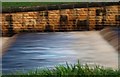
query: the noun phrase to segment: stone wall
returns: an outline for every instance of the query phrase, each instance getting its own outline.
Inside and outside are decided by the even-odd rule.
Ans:
[[[10,22],[12,22],[11,25],[12,26],[15,33],[23,32],[28,31],[45,31],[47,27],[47,31],[49,29],[52,31],[56,31],[65,30],[69,31],[74,30],[94,30],[98,27],[101,25],[103,26],[103,21],[104,23],[104,25],[115,26],[113,25],[119,24],[119,21],[116,21],[116,16],[120,15],[118,10],[119,6],[106,6],[105,9],[106,12],[104,16],[103,12],[100,12],[98,16],[96,13],[96,10],[104,10],[104,8],[103,7],[99,7],[83,8],[66,9],[54,10],[37,11],[31,12],[26,12],[10,13],[3,13],[2,16],[2,30],[3,34],[6,34],[8,31],[9,25],[10,27]],[[12,16],[12,20],[9,20],[9,16],[11,15]],[[98,25],[100,25],[99,26],[95,26]]]

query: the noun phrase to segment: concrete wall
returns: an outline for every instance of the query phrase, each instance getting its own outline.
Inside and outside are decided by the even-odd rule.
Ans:
[[[117,30],[120,30],[120,28],[108,27],[104,29],[100,32],[100,33],[104,39],[108,41],[109,45],[110,43],[120,54],[120,39],[119,41],[120,35],[119,36],[120,32],[120,31]]]
[[[96,16],[96,10],[99,9],[103,10],[104,9],[103,7],[99,7],[93,8],[94,7],[88,8],[79,8],[69,9],[53,10],[48,10],[48,16],[45,9],[45,11],[23,12],[13,13],[3,13],[2,16],[2,30],[3,34],[6,34],[8,31],[9,25],[10,27],[10,22],[12,22],[11,24],[15,33],[18,33],[24,31],[45,31],[47,25],[52,31],[59,31],[61,29],[70,31],[68,30],[80,30],[85,28],[88,27],[89,30],[94,30],[96,27],[96,22],[99,25],[103,25],[102,22],[103,16],[105,19],[104,24],[111,26],[116,25],[116,23],[119,24],[119,22],[115,20],[117,15],[120,15],[118,12],[118,7],[120,6],[107,6],[105,7],[106,9],[106,13],[104,17],[103,14],[101,14],[98,16]],[[61,23],[60,19],[61,15],[63,16],[67,16],[67,20],[66,21],[62,21]],[[86,24],[84,24],[89,26],[87,26],[86,26],[86,27],[81,24],[77,22],[81,22],[79,21],[86,21]],[[11,15],[12,19],[12,21],[9,20],[9,16]],[[80,27],[79,29],[77,28]]]

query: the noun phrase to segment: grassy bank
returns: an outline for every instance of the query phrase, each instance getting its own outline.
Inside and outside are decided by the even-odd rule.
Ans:
[[[4,75],[1,77],[120,77],[120,70],[114,70],[110,68],[106,68],[98,66],[92,67],[87,66],[89,65],[84,65],[84,66],[82,65],[78,62],[77,64],[71,65],[70,65],[66,63],[66,66],[62,66],[62,65],[57,66],[53,69],[51,70],[47,69],[41,70],[42,69],[37,69],[34,71],[30,71],[26,73],[19,72],[11,74],[12,75]]]
[[[46,5],[50,5],[61,4],[65,4],[65,3],[65,2],[6,2],[2,2],[2,7],[5,7],[3,8],[8,7],[21,7],[25,6],[23,7],[28,6],[37,6]],[[69,3],[71,2],[66,2],[66,3]]]

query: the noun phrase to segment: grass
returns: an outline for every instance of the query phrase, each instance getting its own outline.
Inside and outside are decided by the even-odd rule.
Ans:
[[[2,2],[2,6],[3,8],[10,7],[15,7],[28,6],[36,6],[43,5],[47,5],[60,4],[64,4],[65,2]],[[70,3],[71,2],[67,2],[66,3]]]
[[[27,76],[34,77],[120,77],[120,70],[114,70],[110,68],[106,68],[98,66],[93,67],[89,67],[87,64],[85,65],[84,66],[79,63],[79,60],[78,63],[73,65],[66,63],[66,66],[60,65],[56,66],[55,68],[51,70],[50,69],[46,69],[40,70],[42,69],[37,69],[34,71],[30,71],[26,73],[21,72],[17,72],[9,75],[4,75],[1,77],[29,77]]]

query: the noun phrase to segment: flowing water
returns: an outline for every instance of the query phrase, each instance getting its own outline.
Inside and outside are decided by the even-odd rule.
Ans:
[[[24,70],[25,71],[38,68],[52,68],[56,65],[61,64],[61,65],[65,65],[66,63],[67,62],[72,64],[77,62],[78,58],[82,65],[86,63],[92,65],[96,64],[99,65],[107,67],[117,68],[118,66],[118,54],[114,48],[106,41],[105,41],[99,33],[100,32],[92,31],[86,31],[84,32],[54,32],[36,33],[26,33],[20,34],[18,35],[16,40],[4,55],[3,54],[2,61],[2,69],[3,73],[7,73],[14,72],[17,70],[22,71]]]

